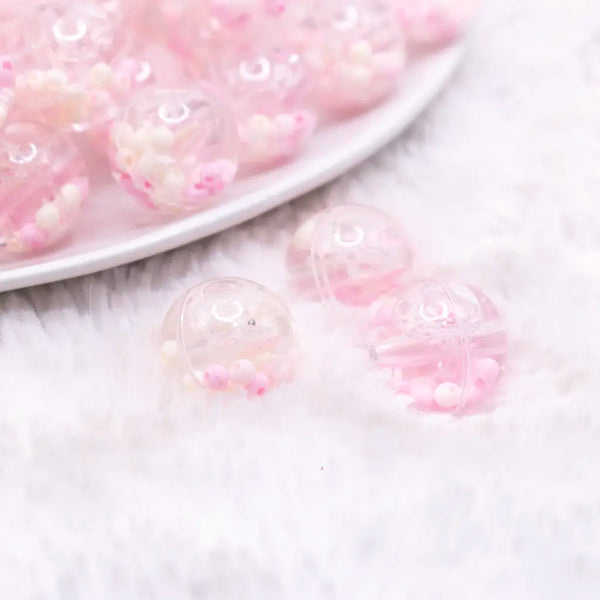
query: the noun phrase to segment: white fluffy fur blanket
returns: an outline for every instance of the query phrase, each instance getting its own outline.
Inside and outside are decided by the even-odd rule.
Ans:
[[[467,61],[445,93],[401,140],[328,188],[210,240],[138,264],[82,279],[0,296],[0,598],[42,600],[448,599],[531,600],[598,599],[600,595],[600,7],[599,0],[487,0],[474,30]],[[370,203],[397,215],[411,234],[421,271],[441,271],[478,284],[497,301],[509,319],[511,362],[494,411],[461,419],[408,412],[352,341],[353,324],[342,320],[331,327],[324,307],[296,300],[286,286],[283,256],[288,238],[299,220],[325,204],[349,200]],[[299,324],[305,360],[296,381],[259,401],[213,400],[181,392],[164,377],[154,339],[165,309],[183,290],[202,279],[231,274],[259,280],[287,298]]]

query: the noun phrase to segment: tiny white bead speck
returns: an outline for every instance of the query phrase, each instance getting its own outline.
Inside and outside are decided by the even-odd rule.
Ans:
[[[178,358],[179,354],[179,347],[178,343],[174,340],[167,340],[161,347],[161,355],[164,361],[168,363],[172,363]]]
[[[460,402],[462,394],[462,388],[457,384],[449,382],[439,384],[435,391],[434,396],[435,403],[442,408],[456,408]]]
[[[70,211],[75,212],[80,208],[82,200],[82,193],[79,187],[75,184],[69,183],[62,186],[60,193],[64,200],[65,205]]]
[[[192,391],[198,388],[198,385],[194,378],[189,373],[184,375],[182,380],[183,386],[186,390],[191,391]]]
[[[51,231],[57,228],[60,222],[60,210],[52,203],[46,203],[36,212],[35,219],[37,226],[46,231]]]

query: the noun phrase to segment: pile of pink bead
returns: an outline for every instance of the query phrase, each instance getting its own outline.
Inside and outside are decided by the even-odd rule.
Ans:
[[[395,220],[376,209],[357,205],[341,205],[316,214],[298,228],[289,246],[287,262],[291,285],[309,297],[353,307],[365,344],[373,361],[390,372],[390,385],[396,392],[405,396],[414,407],[429,411],[461,413],[480,408],[489,399],[504,368],[507,350],[507,334],[498,310],[485,294],[473,286],[434,279],[418,280],[411,275],[412,254],[404,232]]]
[[[373,362],[390,372],[390,386],[408,399],[411,406],[428,411],[462,413],[481,408],[492,394],[505,366],[507,350],[507,334],[499,312],[490,299],[476,287],[456,282],[414,278],[412,251],[402,228],[393,218],[374,208],[348,204],[326,209],[314,215],[299,226],[288,246],[287,265],[291,288],[311,299],[329,301],[338,313],[341,304],[349,307]],[[291,313],[279,298],[262,286],[243,279],[225,278],[207,282],[191,289],[172,305],[164,321],[161,336],[161,353],[164,361],[178,372],[178,378],[190,389],[202,387],[215,392],[245,391],[249,396],[260,396],[276,385],[289,381],[293,376],[299,359]]]
[[[203,0],[25,0],[0,7],[0,165],[0,252],[29,254],[66,240],[82,204],[93,199],[88,193],[86,167],[79,148],[92,146],[108,158],[115,180],[128,194],[150,210],[179,215],[205,209],[217,202],[238,173],[273,167],[292,159],[306,147],[319,123],[371,107],[392,93],[413,50],[448,42],[461,34],[473,13],[473,0]]]

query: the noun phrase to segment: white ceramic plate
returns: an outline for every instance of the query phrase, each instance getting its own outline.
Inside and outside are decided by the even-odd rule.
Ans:
[[[221,204],[201,213],[177,220],[166,220],[139,206],[115,185],[105,163],[96,157],[90,169],[92,194],[71,236],[56,248],[32,259],[0,263],[0,292],[83,275],[135,261],[181,246],[239,224],[318,187],[335,178],[367,158],[389,142],[408,126],[437,94],[452,75],[464,53],[464,45],[458,44],[415,60],[408,69],[396,94],[385,103],[369,112],[347,120],[329,125],[318,132],[307,151],[291,163],[272,171],[246,178],[236,182]]]

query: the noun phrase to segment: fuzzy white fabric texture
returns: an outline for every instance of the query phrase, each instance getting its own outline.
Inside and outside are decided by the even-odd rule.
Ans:
[[[405,135],[377,156],[327,188],[219,236],[145,262],[76,280],[0,296],[0,598],[42,600],[447,599],[596,599],[600,597],[600,5],[598,0],[487,0],[473,32],[467,59],[450,86]],[[477,284],[495,300],[507,317],[511,341],[510,364],[493,410],[461,419],[409,411],[355,343],[352,319],[333,318],[323,306],[297,299],[287,286],[283,258],[290,235],[299,221],[323,206],[346,201],[369,203],[396,215],[411,235],[420,273],[441,273]],[[295,381],[257,401],[208,398],[183,392],[163,374],[155,339],[164,312],[178,295],[201,280],[229,275],[257,280],[283,295],[296,315],[304,358]]]

